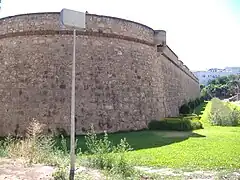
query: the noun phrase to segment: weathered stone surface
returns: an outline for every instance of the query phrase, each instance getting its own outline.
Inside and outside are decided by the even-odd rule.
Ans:
[[[94,124],[96,131],[101,132],[105,130],[112,132],[123,130],[135,130],[145,128],[150,120],[170,116],[178,116],[178,108],[185,100],[194,99],[199,96],[199,85],[195,76],[178,60],[176,55],[169,50],[160,54],[153,42],[154,31],[150,28],[140,24],[120,19],[87,14],[87,28],[85,32],[78,32],[76,50],[76,131],[78,135],[89,130],[90,124]],[[0,137],[9,134],[24,134],[27,126],[31,119],[35,118],[46,125],[46,131],[55,131],[63,128],[68,134],[70,130],[70,109],[72,46],[73,40],[72,35],[60,28],[59,19],[59,13],[48,13],[46,14],[32,14],[0,19],[0,107]],[[90,31],[95,31],[99,34],[91,34]],[[30,35],[28,31],[32,31]]]

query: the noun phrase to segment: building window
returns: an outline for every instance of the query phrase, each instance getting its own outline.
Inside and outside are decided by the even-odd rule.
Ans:
[[[205,75],[201,76],[204,78],[205,78]]]

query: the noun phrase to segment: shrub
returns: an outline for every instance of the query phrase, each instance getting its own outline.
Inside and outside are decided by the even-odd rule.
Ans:
[[[240,111],[235,107],[230,113],[229,117],[231,122],[232,122],[232,126],[236,126],[240,124]]]
[[[159,120],[155,120],[151,121],[148,125],[148,128],[151,130],[171,130],[184,131],[188,131],[192,130],[201,129],[203,128],[202,124],[197,118],[195,119],[176,118],[171,118],[173,119],[167,118],[169,119]]]
[[[202,95],[200,98],[200,103],[203,103],[205,99]]]
[[[189,105],[190,104],[183,104],[179,109],[179,113],[182,114],[187,114],[191,113],[191,109]]]
[[[12,143],[13,139],[11,136],[7,136],[5,139],[1,140],[0,141],[0,157],[4,157],[8,155],[7,153],[7,149],[8,145],[10,145]]]
[[[188,120],[196,119],[200,120],[202,118],[196,114],[192,113],[193,114],[182,114],[179,116],[185,119],[190,119]]]
[[[230,103],[226,103],[217,98],[213,98],[211,101],[211,107],[208,117],[209,120],[212,125],[223,126],[236,126],[239,124],[240,116],[240,110],[236,107],[231,107],[234,106]]]
[[[202,102],[201,102],[200,98],[197,98],[195,101],[195,107],[199,106]]]
[[[125,153],[131,149],[130,145],[128,143],[125,138],[121,140],[119,144],[114,146],[107,136],[109,135],[105,132],[104,136],[102,139],[98,139],[98,138],[92,126],[90,133],[89,131],[85,137],[87,150],[86,162],[87,160],[87,165],[94,168],[102,169],[110,171],[112,173],[122,174],[122,175],[127,177],[131,175],[133,173],[133,169],[127,162],[125,158]]]
[[[188,105],[192,111],[195,107],[195,101],[190,101],[189,100]]]
[[[183,104],[179,109],[179,113],[182,114],[189,114],[193,113],[194,109],[202,103],[202,101],[198,98],[196,98],[196,99],[192,101],[191,99],[189,102]]]
[[[200,120],[198,119],[200,118],[195,118],[191,120],[191,128],[192,130],[203,129],[203,126]]]

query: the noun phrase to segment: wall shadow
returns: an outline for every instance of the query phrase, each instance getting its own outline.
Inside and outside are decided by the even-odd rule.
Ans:
[[[190,138],[202,138],[206,137],[202,135],[194,132],[188,131],[189,132],[183,131],[159,131],[143,130],[145,131],[125,132],[124,134],[124,132],[108,134],[109,138],[109,140],[114,144],[119,144],[121,139],[126,138],[127,142],[130,144],[134,151],[135,150],[146,149],[160,147],[168,145],[175,143],[178,143],[186,140]],[[82,152],[86,151],[85,139],[84,136],[76,136],[77,142],[77,149],[81,149]],[[70,138],[66,136],[67,144],[68,146],[70,143]],[[60,140],[58,138],[57,143],[58,141],[57,146],[61,147]],[[98,137],[102,137],[104,135],[98,135]]]
[[[200,134],[189,131],[190,132],[176,131],[148,131],[136,132],[132,132],[128,135],[119,133],[120,134],[110,136],[110,139],[120,142],[120,139],[125,137],[131,146],[134,150],[145,149],[160,147],[168,145],[175,143],[178,143],[186,140],[192,137],[197,138],[201,138],[206,137]]]
[[[190,131],[174,131],[152,130],[141,130],[143,131],[122,132],[120,132],[108,134],[109,139],[115,146],[115,144],[119,144],[121,139],[126,138],[127,142],[130,144],[133,149],[134,150],[147,149],[152,148],[161,147],[175,143],[178,143],[186,140],[190,138],[202,138],[206,137],[206,136]],[[81,152],[85,152],[87,148],[86,149],[86,145],[85,136],[81,135],[77,135],[79,136],[76,136],[77,145],[77,149],[80,150],[81,148]],[[59,149],[63,149],[61,141],[63,139],[60,137],[56,137],[56,143],[55,147]],[[63,137],[66,141],[67,149],[70,150],[70,137],[68,136]],[[102,138],[104,134],[100,134],[99,133],[98,138]],[[4,140],[4,137],[1,137],[0,140]]]

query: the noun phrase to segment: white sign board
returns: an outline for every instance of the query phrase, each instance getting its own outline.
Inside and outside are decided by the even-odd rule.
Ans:
[[[60,14],[60,20],[63,25],[67,27],[77,28],[84,29],[86,26],[85,13],[72,10],[66,9],[62,9],[61,13]]]

